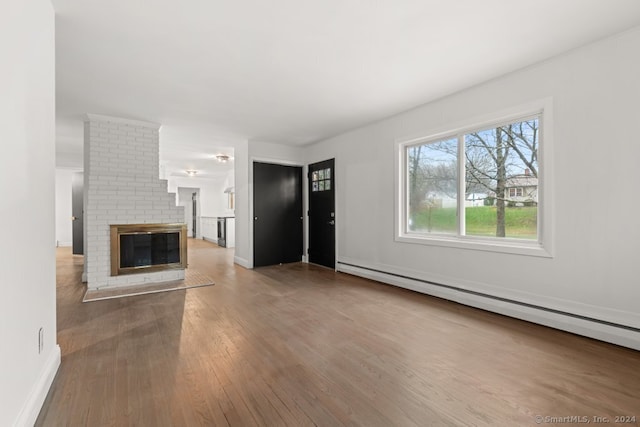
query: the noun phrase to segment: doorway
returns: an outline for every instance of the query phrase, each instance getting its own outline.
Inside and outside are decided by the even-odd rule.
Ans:
[[[198,237],[198,233],[202,234],[199,221],[200,217],[200,205],[199,200],[200,190],[199,188],[185,187],[177,187],[178,199],[178,205],[184,207],[184,221],[187,225],[187,236],[195,238]]]
[[[253,171],[254,257],[254,267],[301,261],[303,253],[303,230],[302,167],[257,162],[253,162]]]
[[[335,269],[335,159],[331,159],[309,165],[308,185],[309,203],[309,262]]]
[[[76,172],[72,174],[72,254],[77,255],[84,255],[84,229],[83,225],[84,215],[84,176],[83,172]]]

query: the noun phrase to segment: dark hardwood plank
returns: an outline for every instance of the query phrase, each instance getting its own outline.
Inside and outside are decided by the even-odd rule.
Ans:
[[[189,240],[189,264],[215,280],[216,286],[87,303],[81,303],[84,287],[80,282],[82,259],[66,248],[58,249],[58,339],[63,355],[61,367],[35,425],[42,426],[314,426],[535,425],[535,415],[559,417],[577,415],[608,417],[612,422],[617,414],[640,417],[640,352],[638,352],[302,263],[248,270],[232,264],[233,251],[203,241]]]

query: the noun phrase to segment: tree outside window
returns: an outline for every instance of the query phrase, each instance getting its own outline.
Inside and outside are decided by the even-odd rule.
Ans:
[[[522,239],[538,239],[538,155],[540,140],[539,115],[526,119],[458,134],[446,138],[405,147],[407,191],[406,232],[411,233],[456,235]]]

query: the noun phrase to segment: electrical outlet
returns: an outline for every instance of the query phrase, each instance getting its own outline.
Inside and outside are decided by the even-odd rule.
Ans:
[[[42,327],[41,327],[38,332],[38,353],[41,354],[44,344],[44,331]]]

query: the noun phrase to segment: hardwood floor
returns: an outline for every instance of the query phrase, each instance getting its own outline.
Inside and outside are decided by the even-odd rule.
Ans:
[[[571,416],[607,417],[614,426],[615,416],[634,416],[640,421],[640,352],[614,346],[306,264],[293,264],[248,270],[232,264],[233,252],[203,241],[189,240],[189,264],[215,280],[215,286],[87,303],[81,302],[85,288],[80,281],[82,257],[72,256],[68,248],[58,249],[58,341],[62,350],[62,364],[36,424],[40,426],[354,426],[458,426],[462,425],[499,426],[537,425],[535,416],[558,418],[537,420],[546,426]]]

